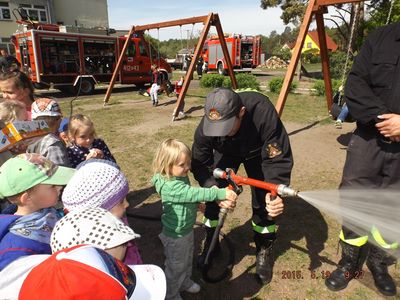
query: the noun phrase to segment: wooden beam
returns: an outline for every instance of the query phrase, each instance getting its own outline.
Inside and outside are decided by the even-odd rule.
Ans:
[[[321,10],[316,13],[316,19],[318,35],[320,50],[321,61],[322,65],[323,77],[325,84],[325,91],[327,106],[329,112],[332,105],[333,94],[332,96],[332,88],[330,75],[329,62],[328,50],[327,46],[325,29],[324,26],[323,13]]]
[[[185,25],[187,24],[204,23],[206,22],[209,15],[204,15],[206,16],[201,16],[189,18],[175,20],[163,22],[149,24],[145,25],[141,25],[135,26],[136,31],[143,31],[151,29],[156,29],[169,27]]]
[[[237,89],[238,87],[237,81],[234,73],[232,64],[228,49],[226,43],[225,38],[219,18],[218,14],[215,14],[215,17],[214,24],[216,28],[221,46],[224,55],[225,61],[226,64],[228,68],[228,72],[231,80],[232,86],[233,89]]]
[[[355,3],[365,1],[363,0],[317,0],[313,6],[314,6],[313,9],[315,11],[320,10],[318,9],[322,6],[336,5],[341,4],[351,3]]]
[[[191,80],[193,75],[194,69],[197,63],[200,54],[202,49],[211,25],[215,16],[212,12],[207,17],[205,24],[196,47],[195,52],[185,77],[181,91],[178,97],[174,112],[173,113],[173,120],[176,118],[182,105],[188,89]]]
[[[119,57],[110,82],[108,87],[106,93],[104,100],[104,106],[108,103],[111,93],[115,83],[116,79],[121,68],[123,59],[124,59],[126,54],[126,50],[129,45],[131,41],[131,37],[133,33],[135,30],[135,26],[132,26],[127,37],[121,52],[119,53]],[[117,38],[117,50],[119,47],[119,41]]]
[[[284,80],[278,99],[276,106],[276,109],[280,117],[281,116],[286,100],[296,67],[301,54],[302,47],[306,36],[308,32],[309,24],[310,24],[313,12],[313,8],[315,4],[316,0],[310,0],[305,13],[302,24],[301,24],[299,33],[292,55]]]

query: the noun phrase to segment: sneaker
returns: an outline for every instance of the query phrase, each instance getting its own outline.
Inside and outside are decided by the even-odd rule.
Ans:
[[[342,121],[341,120],[337,120],[336,122],[335,120],[335,128],[340,129],[342,128]]]
[[[184,119],[186,116],[186,114],[182,111],[181,110],[178,114],[177,118],[180,119]]]
[[[193,283],[187,290],[186,288],[185,292],[186,292],[194,294],[200,292],[201,288],[200,285],[194,282]]]

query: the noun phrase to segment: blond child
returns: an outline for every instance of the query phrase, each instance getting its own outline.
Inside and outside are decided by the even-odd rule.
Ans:
[[[200,202],[210,201],[219,201],[220,207],[230,208],[234,208],[237,195],[232,191],[227,189],[211,188],[191,187],[189,182],[188,173],[190,169],[191,152],[188,146],[181,142],[175,139],[166,139],[159,147],[156,153],[153,164],[155,174],[151,180],[161,198],[163,206],[162,222],[163,228],[159,236],[164,246],[164,252],[166,257],[165,266],[165,272],[167,280],[167,294],[166,299],[181,299],[180,291],[185,291],[191,293],[196,293],[200,291],[200,286],[191,280],[193,251],[194,244],[193,235],[193,228],[196,218],[197,207]]]
[[[28,120],[28,116],[25,105],[21,102],[16,100],[8,100],[0,103],[0,130],[5,127],[7,123],[15,121],[24,121]],[[25,152],[26,147],[21,147],[17,146],[12,149],[4,151],[0,153],[0,166],[6,161],[10,158],[17,154]]]
[[[68,154],[72,167],[76,168],[83,161],[93,158],[103,159],[117,163],[106,144],[102,139],[96,137],[96,135],[93,123],[89,117],[81,114],[78,114],[71,117],[68,126],[68,137],[70,144],[68,148]]]
[[[27,121],[28,119],[28,114],[26,110],[26,106],[22,102],[15,100],[8,100],[0,103],[0,120],[4,122],[4,123],[8,123],[16,120],[21,121]]]
[[[0,214],[0,271],[10,263],[22,256],[37,254],[50,254],[50,234],[55,224],[59,217],[54,207],[57,203],[60,193],[62,185],[66,185],[73,174],[75,170],[70,168],[60,167],[56,165],[41,155],[32,153],[25,153],[10,159],[0,167],[0,197],[4,197],[17,206],[17,210],[14,215],[8,214]]]

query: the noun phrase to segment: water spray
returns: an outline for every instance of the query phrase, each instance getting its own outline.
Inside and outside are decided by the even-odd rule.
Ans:
[[[400,240],[400,191],[391,189],[376,189],[361,188],[357,189],[348,189],[315,191],[307,191],[301,192],[298,196],[321,211],[325,212],[349,229],[361,236],[368,236],[368,242],[376,245],[395,257],[400,258],[400,252],[398,247],[395,247]],[[382,239],[376,239],[376,231],[377,229]],[[380,245],[377,241],[380,240]]]

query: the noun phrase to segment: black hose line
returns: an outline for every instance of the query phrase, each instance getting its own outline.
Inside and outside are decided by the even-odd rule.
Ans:
[[[222,232],[220,230],[219,234],[225,242],[226,242],[229,254],[229,258],[227,266],[222,271],[222,272],[215,276],[211,276],[210,273],[212,266],[212,262],[211,264],[208,262],[203,265],[202,270],[202,276],[205,281],[211,283],[216,283],[221,281],[231,275],[234,264],[235,256],[235,251],[232,243],[228,237]],[[203,223],[202,226],[204,226]]]
[[[202,276],[205,281],[211,283],[216,283],[221,281],[228,277],[231,273],[234,265],[235,255],[235,250],[232,242],[223,232],[219,231],[219,234],[226,243],[229,257],[227,266],[222,271],[222,272],[215,276],[210,275],[210,271],[212,271],[212,263],[204,263],[202,270]],[[138,214],[130,213],[126,213],[127,217],[142,219],[152,221],[160,221],[162,217],[158,216],[149,216]],[[196,222],[195,226],[204,227],[204,223]]]

